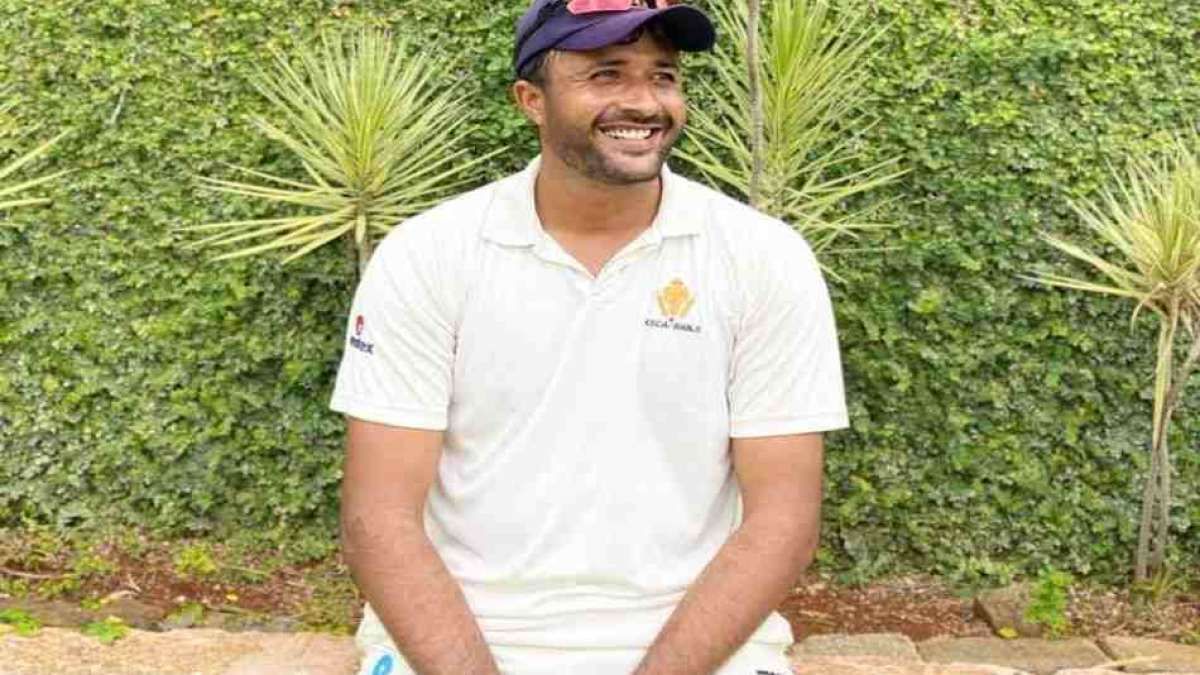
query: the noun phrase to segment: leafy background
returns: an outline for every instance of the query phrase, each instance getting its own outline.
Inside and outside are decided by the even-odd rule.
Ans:
[[[456,62],[448,77],[466,77],[476,92],[468,144],[479,152],[509,147],[477,177],[480,183],[516,170],[537,150],[534,136],[508,102],[510,44],[521,1],[132,0],[0,2],[0,77],[22,98],[16,114],[41,126],[38,136],[72,130],[41,169],[76,168],[50,192],[54,205],[10,214],[0,224],[0,526],[34,521],[71,529],[101,522],[146,526],[165,536],[260,531],[264,541],[287,542],[302,532],[331,543],[335,540],[343,422],[327,409],[354,281],[353,263],[341,248],[329,247],[282,269],[272,258],[210,263],[199,253],[182,251],[177,225],[275,215],[260,205],[197,191],[193,175],[228,176],[227,163],[295,173],[294,161],[253,133],[244,116],[267,109],[247,83],[272,44],[288,50],[325,27],[384,26],[422,37]],[[828,438],[825,518],[819,563],[858,580],[915,569],[966,581],[1002,581],[1033,573],[1046,563],[1097,579],[1123,579],[1131,566],[1150,429],[1154,331],[1148,315],[1131,326],[1127,304],[1032,286],[1015,277],[1038,267],[1065,269],[1068,262],[1037,240],[1039,230],[1082,235],[1065,198],[1090,195],[1107,180],[1107,162],[1162,144],[1166,133],[1193,123],[1200,100],[1200,5],[1162,0],[1101,1],[1081,0],[877,0],[860,3],[874,25],[891,25],[866,65],[872,74],[862,105],[878,122],[858,138],[867,163],[900,154],[911,173],[867,200],[890,198],[881,215],[898,227],[864,244],[891,250],[844,252],[829,260],[846,282],[833,285],[853,428]],[[1200,459],[1191,440],[1200,428],[1191,393],[1175,431],[1174,564],[1200,565]],[[691,59],[690,77],[705,77],[704,60]]]

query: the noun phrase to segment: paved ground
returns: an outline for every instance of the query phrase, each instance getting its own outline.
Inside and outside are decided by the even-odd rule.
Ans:
[[[358,656],[352,638],[318,633],[229,632],[215,629],[189,629],[160,632],[136,630],[109,646],[69,628],[47,627],[32,637],[0,634],[0,675],[354,675]],[[899,634],[814,636],[792,647],[793,668],[795,675],[1096,675],[1132,672],[1200,675],[1200,648],[1128,638],[1106,638],[1099,641],[987,640],[976,638],[940,638],[915,644]]]
[[[352,638],[315,633],[228,632],[214,629],[192,629],[161,632],[134,630],[126,637],[107,646],[74,629],[47,627],[31,638],[9,634],[0,636],[0,675],[354,675],[357,656]]]

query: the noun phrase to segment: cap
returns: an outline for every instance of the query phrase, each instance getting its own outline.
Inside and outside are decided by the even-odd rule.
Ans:
[[[709,18],[699,9],[685,5],[677,5],[648,7],[640,0],[608,0],[614,5],[628,4],[627,8],[573,14],[566,7],[568,0],[535,0],[517,23],[514,68],[519,77],[530,61],[543,51],[554,48],[571,51],[579,51],[596,49],[620,42],[636,30],[653,20],[659,21],[665,36],[681,51],[703,51],[711,48],[715,41],[715,29]],[[593,1],[588,3],[595,8],[610,3]],[[665,5],[665,0],[656,1]]]

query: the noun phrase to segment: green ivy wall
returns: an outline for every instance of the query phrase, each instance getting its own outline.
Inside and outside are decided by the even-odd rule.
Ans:
[[[456,76],[474,81],[479,129],[467,141],[480,152],[507,145],[511,150],[477,177],[480,182],[515,170],[536,150],[535,140],[506,100],[511,34],[520,2],[368,0],[338,5],[324,0],[58,0],[47,2],[2,1],[0,9],[0,78],[20,95],[19,118],[73,133],[41,168],[75,168],[52,192],[53,206],[9,214],[0,224],[0,526],[28,519],[69,527],[103,522],[147,525],[164,534],[221,534],[248,529],[282,542],[301,531],[334,538],[341,462],[341,419],[327,410],[354,275],[349,256],[334,246],[282,269],[274,259],[213,263],[182,247],[178,225],[271,214],[260,205],[199,192],[192,175],[228,175],[227,162],[286,172],[297,168],[287,155],[254,135],[244,116],[266,110],[247,82],[271,44],[286,50],[326,26],[385,25],[457,58]],[[1130,326],[1126,303],[1037,288],[1016,278],[1040,265],[1079,271],[1036,239],[1037,232],[1082,233],[1065,200],[1091,194],[1106,181],[1106,162],[1163,142],[1163,133],[1194,122],[1200,99],[1200,4],[1169,1],[1011,0],[876,0],[865,4],[873,26],[891,24],[867,66],[872,74],[864,106],[879,122],[860,139],[867,159],[901,154],[911,173],[870,199],[891,198],[883,213],[898,228],[866,244],[891,250],[838,254],[828,261],[846,281],[833,285],[853,428],[829,436],[822,564],[859,578],[915,569],[962,580],[1003,580],[1050,564],[1116,581],[1131,568],[1149,428],[1154,323],[1148,316]],[[1200,564],[1200,459],[1193,441],[1200,426],[1190,394],[1175,433],[1174,563]]]

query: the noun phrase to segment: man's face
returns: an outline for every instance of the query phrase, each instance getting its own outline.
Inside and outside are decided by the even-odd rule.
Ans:
[[[543,151],[551,151],[567,165],[589,178],[609,184],[626,185],[655,179],[686,121],[685,103],[680,81],[677,52],[644,31],[636,41],[585,52],[559,52],[546,63],[546,81],[540,113],[532,113],[539,125]]]

